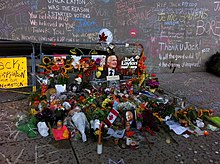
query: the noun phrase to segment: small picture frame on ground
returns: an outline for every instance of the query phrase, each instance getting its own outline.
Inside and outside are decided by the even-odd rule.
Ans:
[[[108,88],[118,88],[120,85],[119,80],[115,80],[113,81],[107,81],[108,85]]]
[[[137,128],[136,119],[136,115],[135,110],[124,110],[123,115],[124,119],[125,129],[129,128],[132,129],[136,129]]]
[[[116,88],[120,86],[120,79],[119,75],[115,75],[117,76],[109,76],[105,77],[107,78],[108,87],[111,88]]]

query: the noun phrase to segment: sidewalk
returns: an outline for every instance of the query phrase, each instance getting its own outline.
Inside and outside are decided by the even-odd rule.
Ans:
[[[186,98],[188,103],[191,105],[207,109],[211,109],[215,110],[215,115],[220,115],[220,77],[211,74],[206,72],[192,72],[188,73],[176,73],[170,74],[172,73],[156,74],[159,79],[161,88],[165,90],[165,91],[181,98]]]
[[[219,156],[220,150],[220,132],[214,132],[210,131],[208,136],[198,136],[192,135],[188,138],[174,134],[173,132],[170,133],[177,143],[174,142],[169,135],[162,130],[153,136],[150,135],[150,133],[146,133],[147,140],[136,150],[129,148],[122,149],[119,145],[114,145],[113,139],[103,140],[103,153],[100,155],[97,154],[97,142],[95,142],[89,138],[87,142],[66,140],[56,141],[51,137],[39,137],[32,139],[28,138],[25,134],[16,130],[15,123],[16,115],[25,111],[24,106],[28,107],[28,102],[26,99],[17,101],[8,102],[4,101],[5,98],[14,100],[15,96],[15,93],[10,93],[0,92],[0,102],[4,102],[0,107],[0,134],[0,163],[45,164],[60,164],[64,163],[75,164],[105,164],[112,163],[139,164],[151,164],[190,163],[212,163],[219,164],[220,160]],[[205,108],[211,108],[215,110],[215,115],[220,115],[220,78],[205,72],[194,72],[192,73],[157,74],[161,85],[161,88],[173,95],[181,98],[186,97],[188,103]]]

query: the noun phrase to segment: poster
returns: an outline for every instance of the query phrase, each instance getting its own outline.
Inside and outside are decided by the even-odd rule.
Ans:
[[[104,68],[100,71],[99,69],[99,75],[101,76],[95,77],[99,79],[104,79],[108,81],[110,80],[108,79],[112,80],[113,79],[109,77],[112,76],[119,76],[119,79],[116,80],[121,80],[126,79],[127,76],[129,76],[129,77],[137,74],[138,62],[139,56],[119,56],[112,54],[114,55],[109,55],[105,57],[106,62],[105,63],[104,65],[100,65]]]
[[[19,57],[17,58],[0,58],[0,88],[17,88],[24,87],[28,86],[27,69],[27,59],[24,57]]]

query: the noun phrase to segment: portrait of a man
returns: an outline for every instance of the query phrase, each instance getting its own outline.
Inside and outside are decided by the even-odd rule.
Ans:
[[[133,110],[126,110],[125,113],[125,121],[128,122],[129,122],[130,126],[130,128],[136,128],[136,124],[135,113]]]
[[[113,54],[109,56],[108,55],[106,62],[107,66],[106,69],[104,69],[101,73],[100,79],[101,78],[106,78],[108,76],[113,76],[120,75],[118,71],[117,72],[118,61],[117,56]]]

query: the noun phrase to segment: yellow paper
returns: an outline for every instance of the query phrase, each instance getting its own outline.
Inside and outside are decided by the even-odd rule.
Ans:
[[[27,69],[27,59],[23,57],[19,57],[17,58],[0,58],[0,88],[17,88],[24,87],[28,86]]]

